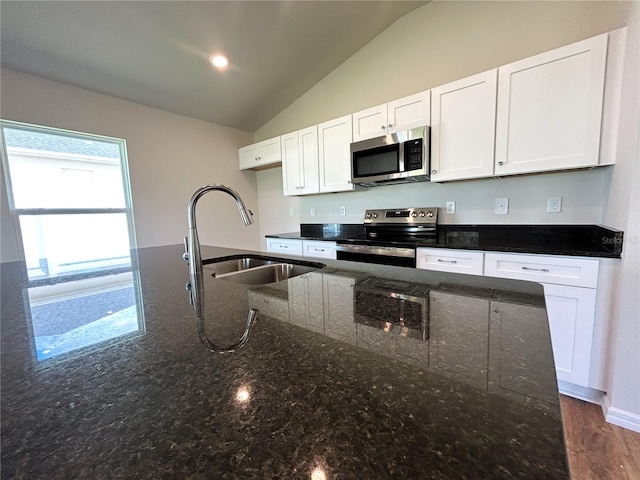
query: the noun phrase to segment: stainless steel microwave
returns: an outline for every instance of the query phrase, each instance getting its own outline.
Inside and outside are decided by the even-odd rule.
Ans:
[[[428,126],[398,132],[375,138],[351,143],[351,169],[352,183],[364,186],[373,186],[424,181],[429,180],[430,129]]]

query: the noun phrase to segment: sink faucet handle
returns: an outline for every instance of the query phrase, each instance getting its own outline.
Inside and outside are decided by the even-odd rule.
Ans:
[[[188,246],[188,237],[184,237],[184,242],[183,240],[185,251],[183,254],[183,259],[188,262],[189,262],[190,256]]]

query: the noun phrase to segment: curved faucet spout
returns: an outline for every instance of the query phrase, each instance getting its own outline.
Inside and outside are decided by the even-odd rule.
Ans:
[[[253,224],[253,213],[245,207],[244,203],[238,193],[230,187],[220,184],[211,184],[202,187],[195,191],[190,200],[187,207],[188,235],[184,257],[189,263],[190,274],[195,275],[202,272],[202,262],[200,244],[197,231],[196,212],[197,202],[202,196],[211,191],[222,191],[228,194],[234,198],[238,207],[243,222],[247,226]],[[191,292],[197,291],[192,288]]]
[[[197,231],[196,212],[197,202],[202,196],[211,191],[222,191],[232,196],[235,200],[244,224],[247,226],[253,223],[253,213],[247,209],[238,193],[231,188],[221,184],[211,184],[199,188],[192,196],[187,206],[188,236],[185,240],[185,252],[183,257],[189,264],[190,281],[187,285],[190,301],[196,313],[196,318],[200,339],[211,351],[220,352],[230,352],[243,346],[248,339],[252,327],[257,320],[259,311],[255,309],[250,309],[244,334],[236,343],[227,347],[220,347],[211,342],[207,337],[204,325],[204,297],[201,249]]]

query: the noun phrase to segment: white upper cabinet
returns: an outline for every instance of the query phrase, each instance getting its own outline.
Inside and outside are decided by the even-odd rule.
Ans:
[[[285,196],[305,195],[319,192],[319,171],[318,126],[313,126],[302,130],[281,136],[282,158],[283,188]]]
[[[426,91],[357,112],[353,114],[353,142],[376,137],[429,124],[430,108],[430,91]]]
[[[511,174],[558,170],[593,166],[598,165],[606,63],[608,33],[507,65],[499,68],[497,110],[495,172],[497,176]]]
[[[258,168],[281,162],[282,158],[281,153],[281,146],[280,137],[276,137],[271,139],[247,146],[239,149],[239,164],[241,170]]]
[[[319,165],[320,192],[333,192],[354,190],[354,186],[351,182],[350,146],[352,139],[352,118],[350,114],[318,125]]]
[[[431,180],[436,182],[494,176],[494,144],[496,111],[497,69],[479,74],[432,89],[431,132]]]

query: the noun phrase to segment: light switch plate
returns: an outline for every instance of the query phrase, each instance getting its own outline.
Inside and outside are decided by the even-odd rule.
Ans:
[[[496,198],[495,200],[495,204],[494,213],[497,214],[508,214],[508,198]]]

